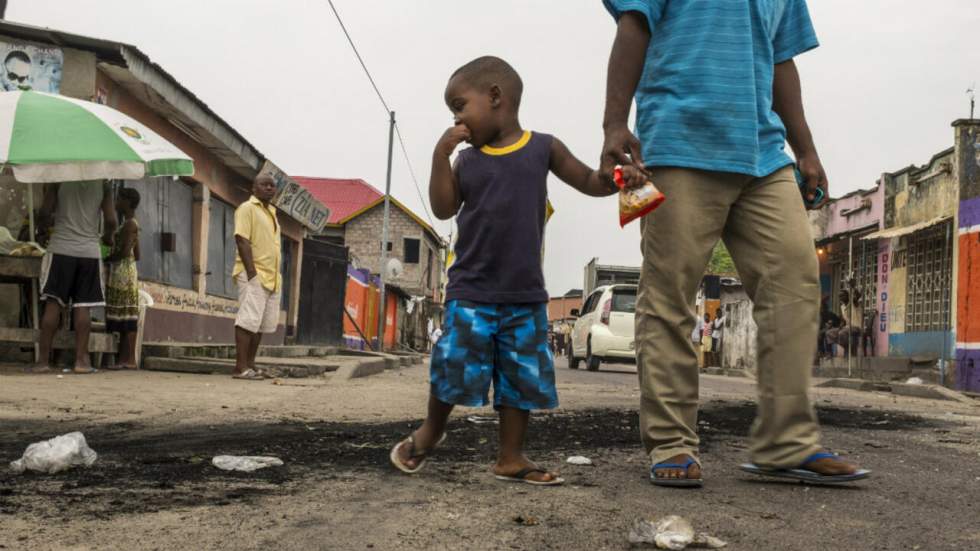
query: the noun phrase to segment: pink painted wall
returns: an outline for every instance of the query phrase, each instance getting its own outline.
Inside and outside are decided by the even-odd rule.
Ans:
[[[884,187],[879,185],[875,189],[865,193],[859,193],[839,199],[827,206],[828,211],[828,218],[825,236],[831,236],[876,224],[880,226],[883,215],[884,201]],[[864,209],[845,217],[842,212],[859,208],[864,200],[870,200],[871,204],[870,209]]]

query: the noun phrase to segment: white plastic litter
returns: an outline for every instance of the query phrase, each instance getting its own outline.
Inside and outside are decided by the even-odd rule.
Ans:
[[[906,384],[915,385],[920,385],[924,384],[924,382],[921,378],[917,377],[910,377],[906,382]]]
[[[572,456],[567,458],[566,462],[573,465],[588,466],[594,465],[593,464],[592,460],[584,456]]]
[[[727,543],[719,539],[704,533],[695,534],[693,527],[687,520],[680,516],[672,515],[663,518],[655,522],[647,520],[637,520],[629,532],[628,539],[632,545],[654,544],[658,549],[681,550],[688,548],[702,548],[717,549],[725,547]]]
[[[284,464],[282,460],[276,457],[260,456],[237,456],[221,455],[213,458],[212,463],[215,467],[223,470],[249,472],[272,466],[281,466]]]
[[[97,453],[87,445],[84,435],[80,432],[73,432],[44,441],[30,444],[25,451],[21,459],[11,462],[10,467],[12,471],[19,474],[29,470],[51,474],[65,470],[76,465],[90,466],[97,460]]]

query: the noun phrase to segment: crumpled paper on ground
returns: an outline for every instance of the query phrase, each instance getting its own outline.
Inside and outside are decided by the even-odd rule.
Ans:
[[[717,549],[725,547],[727,543],[719,539],[704,533],[695,534],[692,524],[682,517],[674,515],[670,515],[655,522],[642,519],[636,521],[629,532],[628,537],[629,542],[634,545],[655,545],[658,549],[679,550],[690,548],[700,548]]]
[[[97,460],[97,453],[88,446],[84,436],[81,432],[73,432],[44,441],[33,443],[28,446],[21,458],[10,463],[10,467],[13,472],[19,474],[29,470],[52,474],[68,469],[73,466],[78,465],[90,466]]]
[[[224,470],[231,470],[245,472],[252,472],[256,470],[272,466],[281,466],[285,463],[279,458],[268,456],[239,456],[221,455],[213,458],[212,463],[215,467]]]

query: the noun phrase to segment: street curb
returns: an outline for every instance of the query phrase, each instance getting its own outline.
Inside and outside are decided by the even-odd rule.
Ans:
[[[342,365],[339,369],[334,372],[334,377],[344,380],[367,377],[386,372],[387,362],[385,359],[377,359],[351,364]]]
[[[859,379],[850,379],[834,378],[814,386],[822,388],[840,388],[858,391],[879,391],[890,392],[897,395],[937,400],[954,401],[965,404],[980,406],[980,402],[954,390],[937,385],[927,384],[918,385],[902,383],[880,383]]]

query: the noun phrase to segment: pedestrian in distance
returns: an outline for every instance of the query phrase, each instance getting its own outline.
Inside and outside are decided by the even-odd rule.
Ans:
[[[557,474],[536,465],[524,455],[524,443],[531,410],[551,409],[558,405],[552,353],[549,349],[547,303],[541,259],[549,172],[580,192],[593,196],[609,196],[619,191],[611,178],[604,178],[573,156],[561,141],[547,134],[522,129],[518,116],[523,85],[518,73],[501,58],[487,56],[470,61],[452,74],[443,96],[456,122],[442,135],[434,150],[429,193],[433,213],[442,220],[456,215],[458,227],[457,258],[450,269],[446,297],[445,333],[433,351],[430,368],[430,393],[427,418],[418,429],[391,449],[390,461],[404,473],[417,473],[444,437],[448,418],[455,406],[480,407],[488,405],[491,382],[494,388],[493,404],[500,417],[500,443],[493,473],[498,480],[536,485],[556,485],[564,482]],[[638,171],[631,167],[625,176],[630,186],[641,184]],[[449,157],[464,140],[472,146],[460,152],[452,165]]]
[[[41,299],[45,302],[40,324],[39,361],[31,370],[36,373],[51,372],[49,364],[54,335],[61,322],[62,310],[70,310],[73,315],[75,338],[75,363],[72,372],[76,374],[91,374],[99,371],[91,365],[88,346],[91,327],[90,308],[105,306],[102,272],[102,246],[113,247],[117,221],[111,186],[107,181],[87,181],[47,185],[41,210],[41,226],[49,227],[53,216],[53,231],[41,267]]]
[[[275,207],[270,204],[277,190],[274,179],[269,175],[261,174],[253,181],[252,196],[235,210],[235,237],[237,252],[233,275],[237,284],[239,308],[235,321],[236,363],[233,374],[234,378],[248,380],[260,380],[265,377],[256,367],[255,361],[263,333],[274,333],[278,324],[281,300],[282,278],[280,271],[281,261],[281,231]]]
[[[650,482],[665,486],[702,486],[698,430],[698,377],[696,354],[686,341],[693,321],[691,306],[712,251],[720,238],[726,243],[754,307],[753,315],[758,327],[758,411],[750,435],[748,472],[820,483],[841,483],[869,475],[821,446],[817,419],[808,393],[816,341],[820,285],[812,234],[804,207],[821,208],[827,193],[827,180],[803,110],[800,79],[793,58],[818,46],[805,0],[761,1],[603,0],[618,24],[608,66],[602,169],[608,175],[617,164],[631,163],[650,171],[653,181],[669,200],[641,223],[643,261],[636,315],[636,338],[641,395],[640,420],[642,439],[651,461]],[[787,140],[793,150],[803,186],[798,184],[793,161],[784,150]],[[628,118],[635,97],[637,136],[629,129]]]
[[[139,293],[137,263],[140,257],[139,236],[140,227],[135,217],[135,211],[140,202],[140,194],[135,188],[124,188],[119,191],[115,204],[117,212],[122,214],[123,221],[117,233],[113,250],[105,260],[109,267],[109,273],[106,289],[106,330],[120,334],[117,364],[106,369],[136,369],[136,339],[139,316]]]
[[[722,309],[718,308],[715,313],[715,317],[712,322],[711,345],[711,349],[713,365],[721,367],[721,350],[726,318]]]

